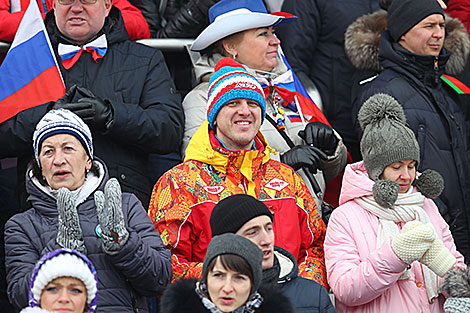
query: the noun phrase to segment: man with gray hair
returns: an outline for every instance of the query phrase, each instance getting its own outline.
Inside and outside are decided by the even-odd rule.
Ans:
[[[461,107],[459,96],[451,87],[447,78],[442,76],[451,53],[443,46],[446,33],[444,12],[437,0],[393,0],[388,10],[387,30],[381,34],[379,48],[379,61],[383,70],[376,78],[365,84],[355,104],[356,112],[363,103],[374,94],[383,93],[391,95],[403,106],[408,123],[417,138],[420,148],[420,162],[418,170],[433,169],[441,173],[444,179],[445,189],[439,198],[434,199],[439,208],[441,214],[449,225],[459,251],[466,257],[470,256],[469,230],[470,226],[468,215],[470,211],[470,191],[469,187],[470,167],[467,121]]]

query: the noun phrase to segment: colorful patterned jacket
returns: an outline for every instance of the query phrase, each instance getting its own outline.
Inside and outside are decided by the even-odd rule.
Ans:
[[[173,281],[181,277],[201,278],[202,264],[211,235],[209,220],[213,208],[218,201],[233,194],[249,194],[263,201],[273,213],[274,219],[273,223],[276,245],[290,252],[297,259],[299,266],[299,275],[314,280],[327,288],[323,244],[326,228],[320,217],[315,203],[299,175],[288,166],[270,158],[271,149],[259,132],[255,140],[256,150],[247,150],[229,151],[221,147],[206,121],[194,135],[186,151],[186,158],[184,162],[170,170],[162,176],[154,187],[149,208],[149,214],[165,245],[172,250]]]

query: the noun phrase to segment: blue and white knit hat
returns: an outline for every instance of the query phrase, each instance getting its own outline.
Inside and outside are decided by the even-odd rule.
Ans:
[[[210,76],[208,95],[208,110],[207,117],[210,128],[215,129],[214,123],[219,110],[227,103],[235,99],[247,99],[255,101],[258,103],[262,110],[262,122],[264,121],[266,109],[266,106],[263,89],[255,77],[248,73],[244,67],[230,58],[223,58],[217,62],[214,73]]]
[[[96,309],[98,293],[98,281],[96,271],[91,261],[84,255],[77,251],[66,248],[62,248],[51,252],[42,257],[37,263],[33,271],[30,283],[29,298],[29,303],[30,307],[40,307],[40,298],[43,290],[50,282],[57,278],[64,277],[72,277],[81,280],[87,289],[87,312],[93,313]]]
[[[76,137],[80,141],[89,157],[93,160],[93,149],[92,136],[89,127],[74,113],[65,109],[58,109],[56,110],[52,110],[44,115],[37,125],[33,135],[33,147],[36,160],[39,167],[41,167],[39,160],[39,155],[42,143],[45,139],[53,135],[60,134],[70,134]]]

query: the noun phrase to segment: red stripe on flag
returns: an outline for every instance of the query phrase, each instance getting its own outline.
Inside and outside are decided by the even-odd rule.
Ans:
[[[318,121],[330,126],[331,126],[321,110],[308,98],[297,92],[296,95],[298,101],[301,108],[303,114],[312,116],[309,121],[309,122]]]
[[[54,66],[44,71],[25,86],[0,102],[0,123],[5,121],[22,111],[48,102],[57,100],[64,95],[65,89],[60,75],[56,66]],[[51,88],[51,86],[62,86],[62,88],[58,89]]]

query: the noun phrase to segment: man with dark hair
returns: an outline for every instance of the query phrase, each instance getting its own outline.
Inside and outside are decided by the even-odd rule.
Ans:
[[[446,34],[444,12],[437,0],[393,0],[388,9],[387,30],[381,34],[379,48],[379,60],[383,70],[379,75],[364,86],[355,104],[356,112],[361,105],[374,94],[383,93],[391,95],[403,106],[409,127],[413,130],[419,143],[421,160],[418,170],[433,169],[441,173],[444,179],[445,189],[439,198],[434,199],[439,208],[441,214],[449,225],[458,250],[468,258],[470,254],[470,225],[468,217],[470,210],[470,187],[469,183],[470,171],[469,136],[467,123],[460,103],[461,99],[442,76],[450,56],[449,52],[443,45]]]
[[[298,267],[295,258],[287,251],[274,245],[275,239],[273,228],[273,215],[265,204],[251,196],[243,194],[236,194],[223,199],[213,209],[210,219],[212,236],[228,233],[234,233],[248,239],[257,245],[263,252],[263,260],[262,264],[263,274],[262,282],[265,284],[276,285],[280,287],[282,293],[288,297],[294,306],[296,312],[334,313],[336,311],[325,288],[313,281],[298,276]]]

